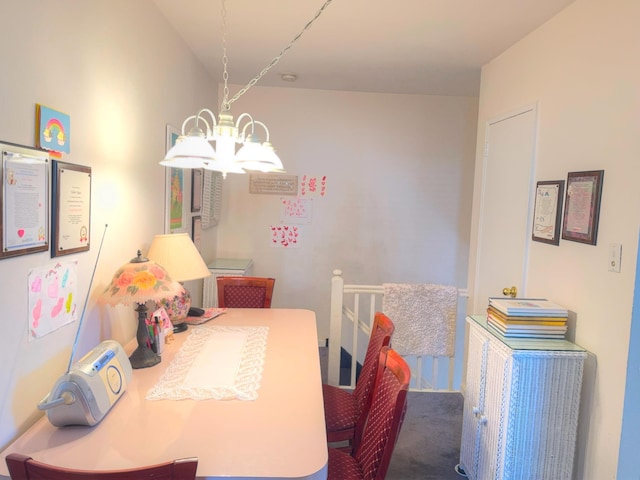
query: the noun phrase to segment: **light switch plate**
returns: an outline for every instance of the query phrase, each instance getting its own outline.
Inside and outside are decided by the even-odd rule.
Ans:
[[[608,270],[612,272],[619,273],[621,266],[621,244],[611,244],[609,252],[609,261]]]

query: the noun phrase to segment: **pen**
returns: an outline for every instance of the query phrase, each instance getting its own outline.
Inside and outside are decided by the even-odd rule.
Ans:
[[[149,325],[148,324],[148,329],[150,342],[151,344],[151,348],[154,353],[157,353],[157,342],[154,335],[153,326]]]

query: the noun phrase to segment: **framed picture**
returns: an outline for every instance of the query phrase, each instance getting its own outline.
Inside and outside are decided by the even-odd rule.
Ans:
[[[51,257],[53,257],[90,250],[91,177],[91,167],[76,165],[59,161],[53,159],[52,164],[52,227]]]
[[[561,214],[564,190],[564,180],[559,180],[555,181],[537,181],[532,236],[532,240],[559,246],[561,219]]]
[[[191,176],[191,212],[194,213],[200,212],[202,208],[203,190],[203,169],[192,169]]]
[[[188,226],[186,222],[184,195],[185,190],[184,169],[165,167],[165,233],[176,233],[187,232]],[[174,146],[179,135],[179,130],[170,125],[166,125],[166,152]]]
[[[36,104],[36,146],[50,152],[50,156],[60,158],[62,153],[70,154],[70,139],[71,135],[70,126],[70,117],[66,114],[40,104]]]
[[[49,208],[48,188],[49,182],[49,154],[42,150],[9,143],[0,143],[0,154],[2,162],[0,173],[2,192],[0,199],[0,259],[49,250],[49,226],[48,222]]]
[[[200,216],[192,216],[192,241],[200,253],[201,251],[201,247],[202,225],[202,221]]]
[[[562,239],[594,245],[596,244],[604,170],[573,172],[568,173],[562,233]]]

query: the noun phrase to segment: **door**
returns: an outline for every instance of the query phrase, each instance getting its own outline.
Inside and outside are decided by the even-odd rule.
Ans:
[[[537,115],[535,105],[489,122],[486,127],[482,195],[482,203],[480,208],[474,295],[474,312],[481,313],[486,310],[489,297],[502,295],[503,288],[514,286],[518,288],[518,296],[525,296],[528,259],[528,247],[531,235],[533,195],[533,176]]]

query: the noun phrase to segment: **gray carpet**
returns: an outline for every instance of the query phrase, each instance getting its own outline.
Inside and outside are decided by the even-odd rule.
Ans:
[[[459,461],[459,451],[461,434],[463,397],[458,393],[432,393],[410,392],[408,396],[408,405],[406,417],[396,445],[386,478],[386,480],[465,480],[455,472],[454,467]],[[323,382],[326,382],[327,348],[320,348],[320,357]]]
[[[457,474],[454,469],[459,460],[463,397],[458,393],[435,393],[409,392],[407,413],[392,458],[386,478],[388,480],[461,480],[465,478]]]

